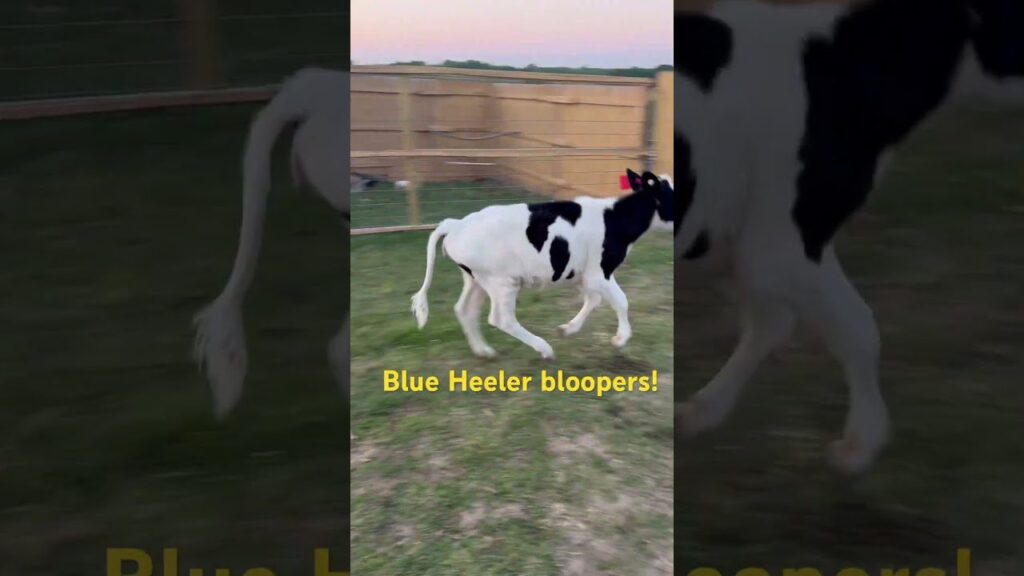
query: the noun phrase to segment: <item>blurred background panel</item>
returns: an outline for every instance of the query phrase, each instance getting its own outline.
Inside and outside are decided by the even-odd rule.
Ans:
[[[234,0],[154,0],[149,2],[58,0],[21,0],[2,3],[0,13],[0,100],[4,101],[262,85],[277,83],[283,76],[305,65],[346,66],[348,46],[341,33],[348,27],[347,5],[333,0],[299,0],[295,2],[268,0],[245,2]]]
[[[1024,445],[1018,440],[1024,431],[1021,344],[1024,340],[1024,315],[1019,304],[1024,267],[1020,252],[1024,206],[1024,100],[1017,91],[994,103],[990,93],[968,93],[950,103],[904,142],[864,208],[838,235],[836,245],[845,270],[873,309],[882,335],[881,382],[894,422],[894,440],[870,473],[851,481],[828,470],[822,450],[845,415],[847,397],[837,366],[820,343],[802,332],[757,371],[728,422],[707,436],[676,443],[676,560],[686,570],[709,565],[728,575],[756,565],[778,574],[786,567],[815,567],[826,575],[854,565],[873,575],[906,567],[911,573],[928,566],[953,567],[959,546],[972,550],[973,573],[997,576],[1024,573]],[[680,403],[715,376],[737,341],[735,295],[714,276],[696,266],[678,266],[676,290],[676,367],[680,381],[675,400]],[[675,10],[706,10],[714,0],[675,0]],[[773,0],[777,3],[856,3],[864,0]]]
[[[271,201],[255,283],[244,305],[250,368],[244,400],[228,421],[214,420],[208,386],[191,359],[194,313],[218,294],[228,276],[237,246],[242,194],[241,157],[251,119],[285,77],[308,65],[347,68],[347,4],[317,0],[236,1],[170,0],[8,0],[0,3],[0,350],[0,572],[25,576],[103,574],[107,547],[138,547],[150,554],[159,573],[161,548],[179,548],[180,570],[229,568],[234,575],[260,565],[280,574],[313,574],[313,548],[330,548],[333,571],[348,566],[348,410],[327,366],[326,345],[345,317],[348,300],[348,234],[341,217],[311,192],[293,189],[287,161],[289,134],[283,134],[273,158]]]

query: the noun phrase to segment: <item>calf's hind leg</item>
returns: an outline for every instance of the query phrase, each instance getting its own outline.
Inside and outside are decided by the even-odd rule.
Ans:
[[[842,439],[832,443],[829,454],[832,465],[846,473],[858,473],[869,467],[889,437],[889,421],[887,409],[879,387],[879,369],[880,339],[877,325],[871,310],[847,278],[830,246],[826,252],[820,265],[810,277],[812,283],[797,302],[801,319],[818,333],[842,367],[849,392],[849,406]]]
[[[519,323],[516,317],[516,299],[519,289],[511,279],[478,279],[490,297],[492,304],[492,315],[497,317],[491,323],[497,328],[526,344],[541,354],[542,358],[547,359],[555,358],[552,347],[543,339],[530,332]]]
[[[602,301],[601,295],[595,291],[588,290],[584,290],[584,302],[582,307],[576,316],[566,324],[559,326],[559,330],[563,336],[569,336],[575,334],[580,330],[592,311],[600,305]]]
[[[464,285],[462,293],[454,308],[457,317],[472,350],[476,355],[484,357],[493,357],[496,353],[485,341],[480,330],[479,317],[486,293],[483,288],[478,285],[470,274],[463,272]]]
[[[764,359],[776,348],[787,341],[791,334],[795,323],[793,311],[785,304],[768,295],[745,292],[741,298],[741,339],[726,363],[706,386],[680,407],[681,428],[686,435],[693,435],[719,425],[729,414],[737,401],[742,390]]]

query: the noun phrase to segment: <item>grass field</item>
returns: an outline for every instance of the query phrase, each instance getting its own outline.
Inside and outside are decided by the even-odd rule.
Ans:
[[[277,574],[312,574],[312,548],[326,546],[340,557],[348,554],[347,410],[329,374],[324,347],[341,322],[347,299],[348,238],[338,216],[308,193],[291,191],[279,161],[260,270],[246,307],[251,363],[247,391],[237,412],[222,425],[213,420],[206,386],[189,361],[191,315],[221,289],[234,255],[239,213],[238,160],[251,107],[231,107],[0,124],[0,557],[4,574],[61,576],[102,573],[106,546],[179,547],[184,568],[273,568]],[[814,342],[802,338],[763,367],[728,424],[703,438],[675,443],[675,564],[682,570],[709,564],[730,573],[743,566],[866,567],[949,565],[958,546],[972,547],[976,576],[1011,576],[1024,572],[1024,387],[1021,238],[1024,234],[1024,114],[960,111],[929,126],[905,149],[884,184],[839,240],[840,257],[878,316],[883,335],[883,387],[896,421],[894,442],[871,474],[851,482],[824,467],[824,445],[838,434],[847,404],[838,369]],[[531,350],[487,329],[501,361],[473,360],[452,315],[459,274],[439,260],[429,325],[417,332],[407,305],[422,278],[425,233],[353,239],[351,262],[360,290],[353,296],[353,547],[360,573],[452,573],[471,565],[483,573],[551,574],[563,566],[631,574],[638,560],[662,567],[672,555],[669,386],[657,394],[595,400],[581,396],[402,396],[379,393],[381,368],[417,363],[422,372],[539,368]],[[633,304],[635,339],[622,354],[611,351],[612,315],[603,307],[579,336],[564,341],[553,334],[577,303],[570,292],[527,293],[521,302],[522,323],[553,341],[560,366],[576,372],[672,370],[670,302],[663,287],[667,240],[651,236],[629,258],[620,278]],[[731,309],[714,286],[683,271],[674,324],[679,327],[675,399],[682,400],[717,371],[735,342]]]
[[[517,310],[521,323],[553,344],[558,360],[546,365],[532,349],[486,326],[485,335],[500,354],[496,359],[484,360],[473,357],[451,309],[463,285],[458,269],[446,259],[439,260],[430,294],[431,317],[423,331],[418,331],[409,307],[409,297],[421,284],[427,233],[356,237],[352,244],[353,362],[352,366],[353,572],[359,574],[588,574],[671,574],[672,545],[672,355],[671,240],[667,234],[645,237],[617,276],[630,299],[634,338],[621,353],[609,344],[615,329],[614,315],[607,306],[597,310],[581,333],[567,340],[556,336],[555,328],[576,314],[580,301],[576,292],[553,289],[522,293]],[[498,372],[533,375],[559,368],[574,374],[641,374],[659,370],[659,391],[598,398],[581,394],[506,393],[477,395],[442,391],[432,394],[383,393],[382,370],[404,368],[417,375],[438,375],[445,384],[450,368],[487,376]]]
[[[234,575],[259,565],[281,574],[313,574],[313,548],[330,547],[333,568],[340,568],[348,554],[347,410],[327,367],[326,344],[340,326],[348,299],[348,237],[343,220],[319,199],[291,189],[284,159],[280,158],[259,272],[245,307],[251,370],[239,411],[221,425],[212,420],[208,389],[190,361],[192,314],[221,290],[234,256],[240,212],[240,155],[252,107],[231,107],[0,124],[0,520],[0,564],[5,574],[63,576],[104,573],[105,547],[143,547],[158,560],[161,547],[179,547],[182,568],[231,568]]]
[[[893,443],[870,474],[851,482],[837,477],[825,467],[824,446],[840,434],[847,403],[840,371],[817,343],[804,336],[763,366],[726,426],[706,436],[676,444],[677,566],[684,570],[710,564],[730,575],[743,566],[762,566],[776,571],[785,566],[817,566],[827,575],[844,566],[859,566],[877,574],[880,567],[953,566],[957,546],[972,548],[976,576],[1007,576],[1024,573],[1024,357],[1024,316],[1020,290],[1024,284],[1024,113],[961,110],[938,119],[908,144],[864,212],[842,233],[837,249],[847,271],[875,311],[882,333],[882,384],[895,422]],[[716,372],[736,341],[732,309],[714,285],[680,268],[676,302],[678,402],[686,399]]]

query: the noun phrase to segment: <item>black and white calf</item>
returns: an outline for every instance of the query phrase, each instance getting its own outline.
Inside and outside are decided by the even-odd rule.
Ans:
[[[630,170],[627,174],[634,193],[615,199],[580,197],[572,201],[490,206],[460,219],[444,219],[428,239],[426,273],[422,287],[412,298],[412,308],[421,329],[428,320],[427,293],[431,285],[437,242],[443,238],[442,251],[462,269],[464,286],[454,310],[474,354],[491,358],[495,352],[484,339],[479,327],[479,315],[486,295],[491,300],[489,323],[533,348],[545,359],[553,358],[554,352],[547,342],[521,326],[516,318],[516,301],[519,290],[527,286],[576,285],[584,295],[584,305],[574,318],[559,328],[564,336],[578,332],[592,311],[604,300],[615,310],[619,325],[611,343],[617,347],[625,346],[631,335],[627,298],[613,276],[636,241],[650,228],[671,230],[673,219],[673,188],[669,176],[657,177],[649,172],[639,175]]]
[[[872,312],[842,271],[832,244],[835,233],[865,201],[888,154],[957,90],[963,69],[981,70],[994,84],[1024,75],[1024,3],[1020,0],[869,0],[854,3],[783,6],[747,1],[719,2],[710,13],[678,13],[674,24],[677,41],[676,157],[682,168],[676,247],[683,260],[720,259],[730,266],[739,300],[742,333],[737,347],[719,373],[679,410],[681,428],[691,434],[713,427],[727,417],[743,387],[766,356],[789,338],[798,319],[817,333],[841,364],[849,391],[849,410],[842,439],[832,444],[829,457],[837,468],[852,473],[870,466],[890,433],[887,409],[879,388],[879,334]]]

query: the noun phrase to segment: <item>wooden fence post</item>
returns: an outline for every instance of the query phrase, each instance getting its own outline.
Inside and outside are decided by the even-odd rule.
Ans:
[[[181,36],[183,54],[187,63],[186,80],[188,89],[206,89],[218,86],[221,82],[221,70],[218,44],[216,40],[215,0],[178,0],[180,14],[184,21]]]
[[[656,173],[674,175],[674,75],[674,71],[662,71],[656,75],[656,95],[654,136],[655,168]]]
[[[415,134],[413,130],[414,116],[412,102],[412,80],[408,77],[402,77],[400,81],[401,85],[399,99],[403,149],[410,150],[415,149]],[[408,183],[407,192],[407,199],[409,206],[409,224],[414,225],[420,224],[420,209],[418,196],[419,178],[414,169],[415,158],[409,158],[404,161],[404,169],[405,179]]]

